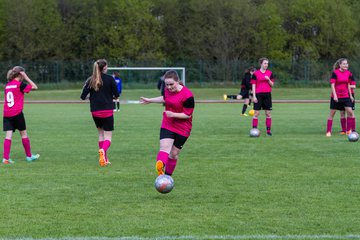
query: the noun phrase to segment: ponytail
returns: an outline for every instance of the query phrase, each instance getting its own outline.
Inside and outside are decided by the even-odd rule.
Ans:
[[[107,64],[106,60],[104,59],[100,59],[96,61],[93,66],[93,71],[89,84],[89,88],[91,88],[95,90],[95,91],[99,91],[99,89],[103,86],[103,82],[101,76],[101,74],[104,68]]]

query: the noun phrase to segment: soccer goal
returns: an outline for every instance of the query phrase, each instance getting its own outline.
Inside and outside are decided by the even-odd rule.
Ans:
[[[186,80],[185,67],[108,67],[108,70],[111,71],[153,71],[172,70],[176,70],[178,73],[184,85],[186,84]],[[180,71],[180,75],[179,73]]]

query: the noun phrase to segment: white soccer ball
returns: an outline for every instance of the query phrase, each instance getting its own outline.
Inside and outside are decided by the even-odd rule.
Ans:
[[[359,134],[356,132],[352,132],[348,135],[348,139],[350,142],[354,142],[358,141],[359,137]]]
[[[168,175],[164,174],[159,176],[158,176],[155,181],[155,187],[158,192],[163,193],[163,194],[168,193],[173,189],[174,185],[174,181],[172,177]]]
[[[252,128],[249,133],[250,137],[259,137],[260,136],[260,132],[259,129],[255,128]]]

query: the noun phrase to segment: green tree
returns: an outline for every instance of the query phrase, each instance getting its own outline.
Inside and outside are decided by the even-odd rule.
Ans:
[[[101,10],[103,5],[96,0],[63,0],[60,5],[62,21],[65,28],[65,30],[62,35],[63,42],[62,46],[64,50],[63,55],[65,59],[74,59],[91,60],[95,58],[103,58],[107,56],[96,56],[95,52],[97,48],[101,44],[101,34],[103,34],[103,28],[106,23],[101,22]]]
[[[257,12],[256,17],[255,25],[253,26],[254,44],[255,48],[252,48],[254,55],[260,57],[265,56],[271,59],[286,60],[291,60],[291,54],[285,50],[289,37],[289,36],[283,27],[284,21],[283,17],[280,15],[279,6],[277,0],[264,1],[262,4],[253,5]]]
[[[343,0],[331,0],[333,1],[321,0],[314,1],[308,0],[282,0],[277,2],[282,10],[282,14],[284,21],[284,29],[288,32],[290,37],[287,45],[292,54],[294,59],[309,59],[332,58],[338,58],[342,56],[351,56],[358,55],[360,51],[356,50],[359,40],[355,37],[358,30],[351,10],[352,6],[349,1]]]
[[[100,54],[104,54],[112,58],[127,58],[137,60],[163,59],[164,55],[162,49],[164,45],[164,39],[161,32],[161,24],[157,16],[152,14],[153,4],[151,0],[141,0],[123,1],[114,0],[110,1],[107,1],[103,9],[103,14],[100,18],[105,25],[103,27],[102,44],[97,47],[95,53]]]
[[[60,34],[62,30],[62,26],[60,16],[58,13],[57,5],[57,1],[53,0],[49,1],[39,0],[31,0],[27,1],[23,0],[3,0],[1,6],[3,13],[4,13],[1,17],[1,22],[5,24],[2,25],[1,38],[2,59],[22,59],[26,60],[41,59],[57,58],[61,51],[59,44],[61,41]]]
[[[160,24],[156,17],[151,14],[152,2],[148,0],[119,1],[117,0],[89,0],[85,1],[81,0],[63,0],[60,5],[61,13],[64,24],[66,27],[65,37],[66,43],[65,49],[69,49],[67,58],[80,59],[86,59],[86,60],[99,58],[120,59],[142,59],[163,58],[162,47],[164,41],[161,34]]]

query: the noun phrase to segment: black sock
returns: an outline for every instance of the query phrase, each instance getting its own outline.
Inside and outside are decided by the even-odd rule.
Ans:
[[[120,110],[120,103],[119,102],[115,103],[117,104],[117,109]]]
[[[248,105],[246,104],[243,105],[242,114],[244,114],[245,113]]]

